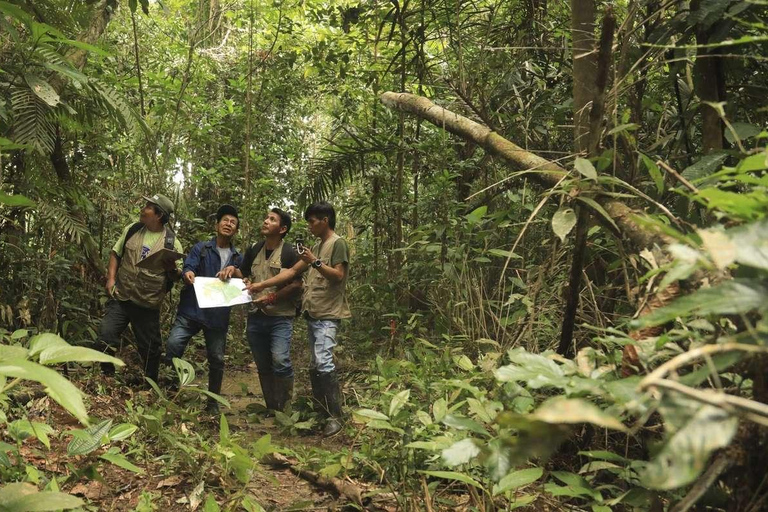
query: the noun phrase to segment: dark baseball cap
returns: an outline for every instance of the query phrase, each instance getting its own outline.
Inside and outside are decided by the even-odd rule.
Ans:
[[[239,216],[237,208],[231,205],[227,204],[222,204],[218,209],[216,215],[216,222],[220,222],[224,215],[229,215],[233,216],[239,220]]]
[[[170,216],[174,211],[174,205],[172,201],[167,197],[163,195],[159,194],[155,194],[151,197],[143,196],[141,197],[148,202],[156,205],[165,213]]]

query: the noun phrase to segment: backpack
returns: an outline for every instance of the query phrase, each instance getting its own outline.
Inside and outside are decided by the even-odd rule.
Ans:
[[[164,249],[175,250],[175,244],[176,234],[170,227],[166,226],[165,231]],[[129,228],[123,243],[121,253],[124,254],[126,244],[130,238],[141,230],[145,226],[140,222],[135,223]],[[166,292],[170,292],[173,287],[175,281],[166,274]]]

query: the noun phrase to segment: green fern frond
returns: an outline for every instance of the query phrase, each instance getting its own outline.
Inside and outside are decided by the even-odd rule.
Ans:
[[[37,212],[39,216],[40,223],[54,233],[58,233],[67,240],[81,244],[86,237],[90,237],[90,233],[82,221],[73,216],[68,210],[41,200],[38,204]]]
[[[37,97],[30,89],[21,87],[14,87],[11,93],[12,113],[14,121],[13,130],[15,142],[31,146],[41,154],[48,154],[52,152],[54,147],[55,133],[54,126],[50,119],[51,111],[50,107]]]
[[[96,95],[96,101],[104,108],[115,115],[128,132],[134,135],[149,135],[150,131],[143,119],[135,109],[112,87],[96,79],[91,78],[89,85]]]

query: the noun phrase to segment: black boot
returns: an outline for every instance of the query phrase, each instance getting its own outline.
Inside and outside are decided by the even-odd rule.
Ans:
[[[284,411],[286,406],[290,404],[292,398],[294,383],[294,377],[282,377],[275,375],[273,380],[274,388],[274,394],[275,410]]]
[[[320,382],[319,381],[319,373],[315,370],[310,370],[310,380],[313,397],[313,407],[314,411],[323,417],[327,417],[327,411],[325,406]]]
[[[220,394],[224,375],[224,369],[213,369],[209,371],[208,386],[208,391],[216,394]],[[208,402],[206,408],[206,412],[213,414],[219,414],[219,403],[214,399],[208,396]]]
[[[275,399],[275,377],[273,373],[262,372],[258,372],[259,379],[265,403],[266,409],[277,410],[277,405]]]
[[[322,433],[324,437],[329,437],[334,435],[341,431],[342,427],[341,420],[342,415],[341,400],[341,395],[337,375],[335,371],[324,373],[318,373],[316,377],[322,394],[322,401],[329,417],[325,427]]]
[[[153,356],[149,357],[145,363],[145,377],[152,379],[157,384],[159,373],[160,357],[159,353],[157,356]]]

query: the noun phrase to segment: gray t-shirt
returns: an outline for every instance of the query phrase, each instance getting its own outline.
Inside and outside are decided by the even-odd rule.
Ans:
[[[230,247],[222,248],[217,246],[216,249],[219,254],[221,261],[220,267],[220,271],[224,269],[228,262],[232,253],[232,249]]]

